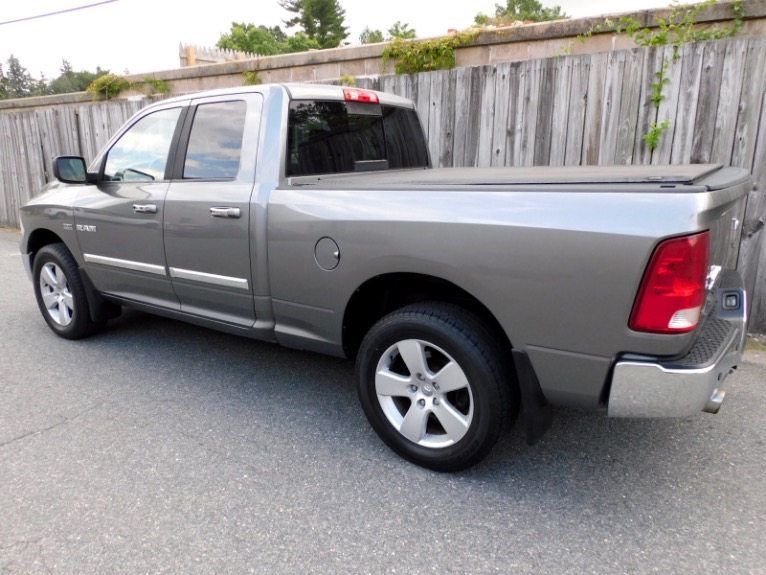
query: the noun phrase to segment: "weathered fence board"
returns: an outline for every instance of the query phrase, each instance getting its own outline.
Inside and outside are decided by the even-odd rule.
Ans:
[[[477,146],[477,131],[479,123],[476,118],[479,114],[478,105],[474,99],[475,86],[478,68],[459,68],[454,71],[455,83],[454,130],[453,144],[452,148],[453,166],[461,166],[474,165],[473,152]]]
[[[740,42],[734,43],[728,42],[726,48],[725,61],[718,108],[719,113],[716,113],[716,121],[715,136],[713,143],[712,157],[715,162],[728,163],[731,158],[733,149],[740,97],[744,80],[743,76],[747,46]],[[727,113],[731,109],[736,113]]]
[[[511,82],[510,77],[512,72],[510,63],[505,62],[496,65],[495,84],[495,90],[493,112],[493,121],[490,166],[501,166],[505,165],[506,143],[508,137],[509,125],[509,110],[510,90]]]
[[[532,165],[550,165],[550,159],[553,130],[553,116],[556,98],[554,88],[557,82],[558,70],[554,59],[541,60],[538,83],[537,114],[536,128],[533,148],[534,148]]]
[[[480,117],[478,138],[479,138],[477,153],[477,157],[475,165],[482,167],[490,167],[493,155],[493,138],[495,122],[495,100],[497,68],[493,66],[486,66],[482,69],[486,72],[482,76],[482,84],[479,89],[479,93],[481,99],[479,103]]]
[[[578,165],[582,164],[583,145],[585,134],[585,121],[588,97],[588,86],[589,82],[591,57],[586,55],[573,58],[571,89],[569,95],[569,109],[567,125],[565,165]]]
[[[675,132],[679,124],[685,120],[680,117],[678,112],[680,92],[681,76],[684,60],[675,56],[675,48],[667,45],[663,50],[663,57],[661,61],[661,68],[655,71],[655,79],[660,71],[664,70],[664,74],[668,81],[663,90],[664,97],[660,103],[657,112],[657,125],[661,126],[668,121],[668,126],[659,139],[658,145],[652,152],[651,161],[652,165],[671,164],[672,146]]]
[[[453,165],[453,147],[455,112],[455,70],[443,72],[431,72],[431,83],[430,98],[431,106],[429,112],[429,145],[435,167],[448,167]]]
[[[609,52],[591,55],[591,62],[588,86],[583,141],[583,149],[581,161],[582,165],[598,165],[601,146],[602,130],[604,122],[604,104],[606,75],[609,57]]]
[[[716,116],[720,94],[723,70],[725,50],[721,50],[721,45],[706,44],[702,69],[702,74],[692,147],[691,162],[696,163],[710,163],[712,156],[712,148],[715,135]]]
[[[671,163],[689,163],[691,158],[693,139],[699,99],[704,53],[704,44],[691,44],[684,46],[682,56],[683,69],[681,73],[679,99],[676,116],[678,125],[674,133],[673,143],[671,153]]]
[[[622,86],[625,80],[625,67],[626,51],[610,52],[607,58],[606,78],[604,84],[604,98],[601,113],[601,121],[602,129],[600,138],[599,159],[598,164],[614,164],[619,124],[619,113],[622,101]]]
[[[553,94],[559,97],[553,96],[553,110],[551,114],[551,137],[549,161],[550,165],[561,166],[565,164],[567,142],[568,136],[569,95],[571,91],[573,59],[554,59],[557,69],[555,84],[552,89]]]
[[[641,50],[633,50],[626,53],[626,58],[623,76],[620,80],[621,90],[621,100],[619,112],[617,119],[617,139],[615,145],[613,163],[618,164],[632,164],[637,128],[637,122],[640,100],[640,90],[634,87],[634,79],[640,78],[643,67],[645,52]]]
[[[357,86],[399,94],[413,100],[427,134],[433,166],[580,165],[607,164],[718,163],[743,167],[752,172],[760,190],[750,194],[746,221],[758,220],[766,211],[766,37],[754,37],[686,45],[675,55],[672,46],[524,61],[411,75],[358,78]],[[85,156],[90,162],[118,127],[145,104],[123,101],[46,108],[30,112],[0,112],[0,225],[18,226],[18,208],[52,177],[51,158],[65,153]],[[751,327],[756,331],[766,331],[766,231],[743,239],[739,262],[748,282],[755,285]],[[655,151],[650,150],[643,137],[654,125],[670,122]],[[669,79],[658,107],[651,100],[659,72]]]
[[[764,89],[766,82],[766,38],[759,38],[757,42],[752,42],[748,48],[743,76],[748,79],[742,90],[736,121],[736,126],[734,138],[734,147],[731,160],[733,165],[750,169],[753,165],[759,122],[761,118]]]

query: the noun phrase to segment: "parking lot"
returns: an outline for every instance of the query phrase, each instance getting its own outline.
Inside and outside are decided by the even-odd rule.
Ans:
[[[537,446],[527,447],[517,428],[480,467],[459,474],[439,474],[413,466],[391,453],[368,426],[355,397],[352,363],[251,341],[136,312],[127,312],[96,337],[74,342],[55,337],[42,320],[18,253],[19,234],[0,230],[0,360],[0,573],[23,574],[423,573],[606,574],[758,574],[766,570],[766,398],[766,351],[751,349],[746,362],[726,383],[728,394],[720,413],[679,420],[610,420],[600,413],[557,409],[553,427]]]

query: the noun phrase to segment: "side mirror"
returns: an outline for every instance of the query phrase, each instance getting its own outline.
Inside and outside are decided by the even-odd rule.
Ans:
[[[53,167],[54,177],[61,182],[71,184],[84,184],[89,182],[85,161],[82,157],[76,156],[61,156],[54,158]]]

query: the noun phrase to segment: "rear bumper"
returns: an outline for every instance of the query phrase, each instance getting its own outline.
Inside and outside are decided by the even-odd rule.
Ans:
[[[741,287],[720,288],[715,316],[708,319],[695,344],[687,356],[681,359],[667,362],[638,359],[625,359],[618,361],[614,367],[608,404],[608,416],[613,417],[687,417],[703,411],[716,412],[723,398],[722,385],[725,379],[740,362],[746,340],[746,293]],[[740,299],[738,309],[725,309],[726,296],[735,296]]]

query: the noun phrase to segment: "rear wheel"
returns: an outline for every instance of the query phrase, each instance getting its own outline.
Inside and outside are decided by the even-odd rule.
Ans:
[[[69,339],[78,339],[91,334],[98,330],[102,324],[93,322],[90,317],[87,296],[75,260],[64,244],[59,243],[46,246],[40,249],[34,260],[33,279],[36,299],[41,312],[49,327],[60,336]]]
[[[441,471],[457,471],[474,465],[486,457],[515,416],[518,404],[514,377],[501,347],[496,344],[492,332],[475,316],[461,308],[450,304],[431,303],[411,305],[391,313],[373,326],[365,338],[357,360],[357,382],[360,401],[368,419],[379,436],[399,455],[419,465]]]

